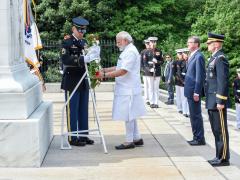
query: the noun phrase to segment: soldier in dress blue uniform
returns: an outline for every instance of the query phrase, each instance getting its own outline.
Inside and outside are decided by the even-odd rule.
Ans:
[[[237,128],[239,131],[240,127],[240,69],[237,69],[237,76],[233,83],[233,91],[235,100],[236,114]]]
[[[140,56],[141,54],[141,68],[143,80],[144,86],[144,98],[147,105],[150,105],[149,98],[149,92],[148,87],[149,89],[149,83],[148,85],[149,81],[147,80],[149,77],[149,73],[147,61],[150,47],[149,43],[151,42],[147,39],[144,40],[145,48],[145,49],[141,51]]]
[[[163,55],[161,50],[156,48],[158,38],[156,37],[149,37],[148,39],[150,42],[150,51],[149,49],[146,53],[148,58],[147,59],[147,71],[148,71],[146,76],[148,76],[147,80],[149,85],[149,95],[150,107],[153,108],[159,108],[158,104],[159,96],[159,85],[161,77],[161,66],[164,62]]]
[[[61,59],[63,66],[63,75],[62,79],[61,88],[65,90],[65,99],[67,100],[83,75],[86,71],[84,63],[92,60],[90,59],[95,59],[99,57],[99,54],[93,53],[89,53],[86,55],[83,54],[84,48],[87,44],[87,43],[83,36],[86,32],[86,28],[89,23],[87,20],[81,17],[77,17],[72,19],[73,26],[72,27],[72,34],[63,40],[62,46]],[[86,77],[82,82],[70,101],[70,102],[67,106],[67,123],[68,131],[71,132],[75,131],[88,130],[88,112],[89,90],[89,86]],[[87,144],[94,144],[94,141],[87,137],[83,137],[69,136],[69,144],[77,146],[83,146]]]
[[[227,120],[227,102],[228,98],[229,76],[229,63],[222,50],[222,46],[224,39],[224,35],[215,34],[211,33],[208,33],[208,38],[207,43],[208,49],[212,54],[209,60],[207,68],[206,87],[206,108],[208,109],[208,113],[212,131],[215,138],[216,157],[214,159],[207,161],[213,166],[228,166],[230,157],[229,148],[229,138]]]

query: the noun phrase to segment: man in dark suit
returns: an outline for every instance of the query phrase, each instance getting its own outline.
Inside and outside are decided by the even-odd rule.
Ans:
[[[187,70],[185,77],[184,95],[186,96],[188,101],[190,114],[190,118],[193,136],[193,140],[187,142],[189,143],[189,144],[194,146],[199,145],[205,145],[204,131],[202,114],[201,107],[201,100],[202,92],[204,84],[205,76],[205,62],[203,54],[201,53],[199,49],[200,45],[200,39],[196,36],[191,36],[193,37],[189,37],[187,42],[188,48],[190,52],[191,53],[188,61]]]
[[[165,77],[165,82],[167,87],[168,95],[168,101],[164,103],[168,105],[174,104],[174,88],[173,71],[173,67],[172,69],[173,64],[173,60],[170,54],[166,54],[166,56],[165,57],[167,62],[164,69],[164,76],[162,77]]]
[[[230,157],[229,148],[229,138],[227,122],[227,105],[229,86],[229,64],[227,59],[222,51],[222,46],[224,39],[224,35],[215,34],[211,33],[208,33],[208,39],[207,43],[208,49],[212,54],[209,60],[207,68],[206,89],[206,108],[208,109],[208,113],[212,131],[215,138],[216,157],[214,159],[207,161],[213,166],[226,166],[230,165],[229,161]]]
[[[87,20],[81,17],[77,17],[72,19],[73,24],[72,31],[72,35],[67,37],[63,40],[61,56],[61,60],[63,65],[63,75],[62,79],[61,88],[65,90],[65,98],[67,102],[67,100],[82,77],[86,71],[84,62],[89,62],[94,59],[99,59],[99,54],[95,52],[90,52],[85,55],[83,53],[84,47],[87,43],[83,36],[86,32],[86,28],[89,23]],[[71,132],[77,131],[88,130],[88,112],[89,90],[89,86],[86,77],[81,83],[79,87],[75,92],[72,98],[67,106],[67,123],[68,131]],[[83,146],[87,144],[92,144],[95,142],[87,137],[83,137],[69,136],[69,144],[76,146]]]

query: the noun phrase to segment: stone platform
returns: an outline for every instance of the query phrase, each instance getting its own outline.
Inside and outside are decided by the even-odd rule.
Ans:
[[[143,117],[139,120],[139,128],[145,143],[144,147],[139,147],[129,150],[117,151],[113,147],[124,141],[125,128],[123,122],[114,122],[111,120],[113,92],[96,92],[98,110],[101,120],[102,130],[104,134],[109,154],[104,154],[103,149],[99,138],[94,138],[96,144],[83,147],[75,147],[71,150],[60,150],[60,130],[61,110],[64,98],[63,93],[48,93],[44,94],[44,99],[54,101],[53,109],[54,115],[54,137],[50,147],[41,168],[0,168],[0,180],[49,180],[83,180],[87,179],[92,180],[127,180],[125,179],[138,180],[164,179],[168,180],[187,179],[191,180],[196,179],[213,180],[230,179],[234,179],[238,180],[240,176],[240,132],[235,129],[234,122],[229,122],[229,128],[231,155],[231,166],[214,168],[206,161],[215,155],[214,141],[208,120],[206,114],[203,115],[207,145],[203,146],[195,147],[190,146],[186,141],[191,139],[192,135],[191,131],[190,120],[177,112],[175,105],[167,105],[160,101],[160,109],[152,109],[147,107],[148,112],[147,116]],[[90,126],[95,128],[92,112],[92,106],[90,103]]]

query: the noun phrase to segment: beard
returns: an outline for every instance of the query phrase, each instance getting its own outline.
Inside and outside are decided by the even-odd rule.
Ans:
[[[120,46],[119,48],[119,52],[120,50],[122,52],[125,48],[127,46]]]

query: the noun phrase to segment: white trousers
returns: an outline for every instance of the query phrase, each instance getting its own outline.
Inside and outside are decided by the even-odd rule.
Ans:
[[[181,94],[182,108],[183,114],[185,114],[189,115],[190,114],[189,111],[189,107],[187,99],[184,95],[184,87],[181,87]]]
[[[155,77],[155,78],[151,76],[150,75],[147,79],[149,87],[148,86],[149,92],[149,100],[150,104],[154,104],[158,105],[159,93],[159,89],[160,77]]]
[[[178,86],[176,84],[175,88],[176,86],[176,97],[177,111],[182,111],[183,110],[182,106],[182,102],[181,91],[185,92],[184,91],[184,87]]]
[[[189,107],[187,99],[184,95],[184,87],[180,86],[176,86],[176,95],[177,107],[178,111],[182,111],[183,113],[184,114],[190,115],[189,114]]]
[[[240,104],[238,103],[235,104],[236,108],[236,116],[237,128],[240,128]]]
[[[148,86],[149,88],[148,81],[147,80],[148,76],[143,76],[144,90],[144,100],[147,102],[149,102],[149,95]]]
[[[138,129],[137,121],[138,120],[134,119],[130,121],[125,121],[126,133],[126,142],[133,142],[134,140],[138,140],[142,137],[141,136]]]

